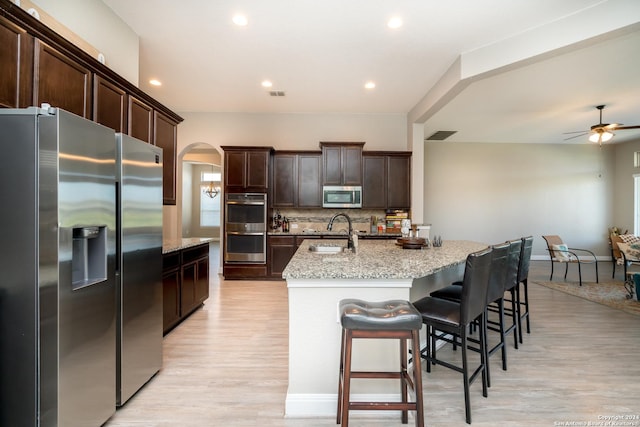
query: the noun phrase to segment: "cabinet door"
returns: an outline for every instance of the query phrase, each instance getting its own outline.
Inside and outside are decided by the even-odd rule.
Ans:
[[[0,107],[11,108],[21,108],[31,105],[32,101],[33,59],[33,37],[27,34],[25,30],[0,17]]]
[[[89,69],[76,62],[64,54],[54,49],[41,41],[36,40],[35,75],[36,84],[34,91],[35,104],[39,106],[43,103],[47,103],[54,107],[58,107],[82,117],[90,119],[92,73]]]
[[[163,284],[163,330],[165,333],[176,324],[180,321],[180,272],[179,268],[174,270],[164,272],[162,280]]]
[[[177,123],[170,119],[166,116],[159,112],[155,111],[153,120],[154,132],[153,140],[155,145],[163,149],[163,205],[176,205],[176,168],[177,158],[176,154],[177,146]]]
[[[343,185],[362,185],[362,147],[355,147],[347,146],[342,148],[342,174],[343,178],[342,181]]]
[[[121,88],[101,77],[96,75],[94,79],[93,108],[93,120],[118,132],[125,133],[126,131],[125,123],[126,119],[126,92]]]
[[[295,236],[271,236],[268,240],[268,256],[270,268],[269,269],[269,273],[271,277],[282,277],[282,272],[293,256],[296,249],[295,240]]]
[[[364,155],[362,160],[363,162],[363,208],[386,208],[387,189],[386,174],[386,156],[382,155],[370,156]]]
[[[297,180],[298,176],[297,161],[297,156],[293,154],[279,154],[275,153],[273,157],[272,207],[295,207],[296,205]]]
[[[322,156],[319,152],[318,154],[302,154],[298,155],[297,194],[297,206],[307,208],[317,207],[322,208]]]
[[[209,296],[209,257],[198,259],[197,263],[197,277],[195,285],[195,303],[198,304],[203,303]]]
[[[128,130],[127,134],[131,136],[148,143],[152,143],[152,139],[153,111],[152,107],[135,97],[130,95],[128,98],[128,115],[127,120]]]
[[[342,178],[341,147],[323,147],[323,181],[325,185],[342,185]]]
[[[244,151],[225,151],[225,163],[224,167],[225,175],[225,186],[230,187],[238,187],[245,188],[245,178],[246,156]]]
[[[269,152],[265,151],[247,151],[247,167],[246,171],[247,175],[246,186],[249,187],[264,188],[264,189],[268,188],[268,178]]]
[[[197,270],[197,262],[190,262],[192,263],[182,265],[181,272],[181,288],[180,292],[181,306],[181,316],[185,316],[187,314],[198,304],[196,301],[196,292]]]
[[[412,159],[408,156],[389,156],[387,160],[387,207],[391,209],[411,208],[411,174],[410,167]]]

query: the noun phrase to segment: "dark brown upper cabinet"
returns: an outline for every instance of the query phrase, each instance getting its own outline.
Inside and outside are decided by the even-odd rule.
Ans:
[[[296,207],[297,203],[297,187],[298,169],[297,164],[298,156],[294,153],[290,154],[288,153],[278,152],[273,155],[273,176],[271,190],[271,203],[273,207]]]
[[[229,146],[222,146],[224,153],[224,180],[225,192],[267,192],[269,185],[269,168],[270,158],[273,148],[271,147],[251,147]]]
[[[278,151],[273,156],[273,170],[271,203],[273,207],[322,208],[322,156],[321,152],[287,151]]]
[[[99,76],[94,76],[93,109],[93,120],[120,133],[126,133],[127,129],[126,125],[127,113],[127,95],[125,90],[106,79]]]
[[[320,146],[322,150],[323,164],[323,185],[362,185],[362,154],[364,142],[320,142]]]
[[[177,153],[177,125],[179,124],[167,116],[157,111],[154,111],[153,125],[154,127],[153,144],[163,149],[163,204],[168,205],[176,205],[176,175]]]
[[[378,208],[387,209],[386,199],[387,194],[386,171],[387,157],[383,154],[373,154],[365,153],[363,156],[363,185],[362,208]]]
[[[364,151],[363,156],[363,208],[406,209],[411,208],[411,189],[410,185],[411,179],[411,152],[390,152]]]
[[[33,62],[33,37],[22,28],[0,16],[0,107],[7,108],[23,108],[32,104]]]
[[[34,93],[35,103],[38,107],[43,103],[47,103],[54,107],[60,108],[85,118],[91,119],[91,89],[92,73],[90,69],[66,55],[43,42],[35,39],[35,60]]]
[[[305,152],[298,155],[298,175],[297,206],[300,208],[318,208],[322,207],[322,153]]]
[[[164,204],[175,204],[176,138],[176,127],[183,119],[106,66],[35,18],[22,8],[13,6],[1,9],[0,24],[0,107],[11,108],[20,108],[47,103],[54,107],[63,109],[139,139],[163,148]]]
[[[143,101],[133,96],[128,96],[128,116],[127,120],[128,124],[128,135],[148,143],[153,143],[152,139],[153,131],[153,108]]]

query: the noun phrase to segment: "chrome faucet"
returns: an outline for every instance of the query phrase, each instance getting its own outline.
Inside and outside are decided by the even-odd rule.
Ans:
[[[352,250],[354,249],[353,232],[352,222],[350,217],[347,214],[343,213],[337,213],[331,217],[327,226],[327,230],[330,231],[332,230],[333,223],[336,218],[340,216],[343,216],[348,222],[348,240],[347,249],[351,249]]]

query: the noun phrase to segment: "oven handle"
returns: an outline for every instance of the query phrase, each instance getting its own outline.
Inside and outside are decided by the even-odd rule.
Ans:
[[[230,232],[226,232],[226,234],[233,235],[246,235],[251,236],[264,235],[267,233],[265,232],[234,232],[228,231]]]
[[[227,201],[226,203],[229,205],[247,205],[264,206],[266,202],[262,201],[249,202],[247,201]]]

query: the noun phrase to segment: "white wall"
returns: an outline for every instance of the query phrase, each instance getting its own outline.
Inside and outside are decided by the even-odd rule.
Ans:
[[[193,199],[191,190],[193,185],[193,164],[185,162],[182,162],[182,183],[181,187],[182,201],[181,205],[182,211],[182,220],[181,229],[183,237],[190,237],[193,225],[192,221],[193,215]]]
[[[32,0],[35,4],[43,9],[48,14],[95,48],[105,56],[107,66],[138,87],[139,78],[139,39],[132,29],[127,25],[109,8],[100,0]]]
[[[281,150],[320,150],[319,141],[354,141],[365,142],[364,150],[390,150],[407,151],[406,114],[308,114],[302,113],[280,114],[216,113],[196,113],[180,112],[185,121],[178,127],[178,151],[180,152],[187,146],[196,142],[204,142],[218,148],[223,145],[238,145],[271,146]]]
[[[425,144],[424,201],[424,222],[432,224],[431,235],[441,235],[445,239],[469,239],[491,244],[527,235],[534,235],[533,255],[545,256],[547,252],[542,234],[558,234],[572,247],[592,249],[599,256],[608,257],[607,229],[613,224],[614,160],[614,146],[599,147],[589,144],[448,144],[444,142],[430,142]]]

